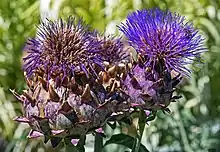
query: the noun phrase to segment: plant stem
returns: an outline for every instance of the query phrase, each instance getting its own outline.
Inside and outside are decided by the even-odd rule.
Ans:
[[[138,125],[139,129],[139,133],[136,144],[135,145],[134,149],[132,149],[132,152],[139,152],[140,144],[141,146],[141,141],[145,127],[146,121],[146,115],[144,111],[142,110],[140,110],[139,115],[139,120]]]
[[[101,152],[103,147],[103,138],[100,134],[96,133],[95,138],[94,148],[94,152]]]

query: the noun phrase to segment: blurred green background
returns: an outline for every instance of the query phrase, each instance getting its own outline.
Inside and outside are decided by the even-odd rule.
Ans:
[[[22,50],[27,39],[35,36],[36,26],[43,20],[47,17],[54,19],[61,17],[65,19],[69,16],[83,17],[86,22],[98,30],[107,34],[120,34],[116,26],[123,22],[128,13],[138,9],[158,7],[164,10],[169,9],[182,15],[186,16],[187,20],[193,21],[194,25],[198,28],[206,39],[205,44],[209,51],[203,54],[203,60],[204,64],[191,66],[194,72],[190,79],[186,79],[182,85],[177,89],[177,93],[183,96],[179,101],[170,105],[171,114],[158,113],[157,118],[146,127],[142,141],[149,151],[156,152],[165,152],[178,151],[195,152],[220,151],[220,0],[114,0],[19,0],[0,0],[0,151],[13,152],[24,152],[64,151],[62,145],[54,150],[48,144],[44,144],[42,139],[36,140],[27,140],[26,136],[29,130],[28,126],[24,124],[19,124],[11,120],[17,115],[22,115],[22,107],[8,90],[14,88],[20,93],[25,87],[23,75],[21,68]],[[128,126],[120,126],[115,132],[107,127],[106,131],[108,135],[118,132],[128,132],[133,129]],[[126,151],[125,147],[112,144],[105,147],[103,151]],[[89,135],[86,145],[86,151],[93,151],[94,136]]]

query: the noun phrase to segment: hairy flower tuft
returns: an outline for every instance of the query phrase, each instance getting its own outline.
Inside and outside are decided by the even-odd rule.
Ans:
[[[28,51],[28,55],[24,59],[24,69],[28,77],[32,76],[34,73],[41,74],[43,73],[45,78],[48,80],[52,78],[63,81],[65,77],[69,77],[73,76],[77,72],[84,72],[88,77],[88,73],[92,70],[93,64],[98,63],[98,59],[94,53],[95,52],[94,47],[97,43],[90,38],[90,33],[87,26],[80,20],[76,23],[75,18],[70,17],[66,23],[61,19],[58,21],[54,21],[47,20],[46,22],[42,22],[38,28],[38,32],[36,38],[29,39],[24,49]]]
[[[202,43],[203,41],[202,37],[198,34],[198,30],[194,28],[192,23],[185,21],[185,17],[181,16],[176,13],[172,13],[169,11],[163,11],[159,9],[152,9],[148,10],[143,10],[134,12],[128,15],[126,23],[122,23],[119,29],[125,34],[129,41],[130,45],[134,47],[139,54],[144,57],[144,63],[145,67],[152,69],[153,71],[157,71],[158,63],[162,64],[162,70],[168,70],[169,72],[173,70],[184,75],[189,75],[190,72],[191,71],[184,66],[191,63],[196,58],[194,57],[199,57],[200,53],[204,51],[205,49]]]
[[[97,50],[99,50],[98,54],[99,54],[102,61],[104,61],[114,65],[114,64],[118,64],[124,62],[126,62],[126,64],[129,60],[129,53],[126,48],[124,43],[122,42],[121,38],[117,38],[110,36],[102,36],[101,34],[97,34],[95,38],[95,39],[101,44],[96,46],[98,46]]]

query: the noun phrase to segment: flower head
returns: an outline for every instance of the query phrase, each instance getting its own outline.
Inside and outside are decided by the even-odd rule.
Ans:
[[[118,64],[123,62],[127,63],[129,60],[129,53],[125,47],[125,45],[122,41],[121,38],[118,38],[110,36],[104,36],[98,33],[97,33],[95,37],[95,39],[101,44],[96,46],[98,46],[97,50],[99,50],[98,54],[99,54],[103,62],[108,62],[108,63],[113,65]]]
[[[173,70],[184,75],[188,75],[190,71],[185,66],[193,61],[195,57],[198,57],[200,53],[204,51],[205,49],[202,44],[203,40],[191,23],[185,21],[185,17],[180,16],[176,13],[172,13],[169,11],[163,11],[159,9],[152,9],[148,10],[143,10],[134,12],[128,15],[126,23],[122,24],[119,28],[125,35],[128,39],[130,43],[136,50],[144,59],[144,63],[145,67],[151,68],[154,72],[158,66],[158,63],[160,63],[163,70],[171,71]]]
[[[56,22],[49,21],[41,24],[38,30],[37,37],[28,41],[25,49],[28,50],[28,56],[24,58],[24,67],[26,83],[28,88],[20,95],[14,91],[12,92],[23,105],[24,112],[22,116],[14,118],[16,121],[21,122],[28,123],[32,129],[28,136],[30,138],[35,138],[41,136],[45,136],[45,144],[49,139],[51,142],[53,147],[56,147],[63,138],[78,138],[92,132],[99,132],[98,128],[102,127],[107,120],[111,117],[112,113],[116,113],[123,109],[128,110],[128,104],[125,99],[118,99],[118,95],[115,92],[116,84],[113,86],[109,86],[111,91],[105,89],[102,80],[105,75],[101,72],[106,72],[103,65],[104,60],[111,62],[108,56],[114,54],[115,59],[112,63],[116,62],[117,57],[115,57],[123,47],[121,42],[117,42],[112,39],[107,40],[97,39],[95,32],[89,31],[88,27],[84,26],[80,20],[76,25],[73,18],[69,18],[67,22],[60,20]],[[115,68],[109,71],[115,72]],[[108,51],[113,51],[109,55]]]
[[[94,45],[97,45],[97,42],[93,41],[90,37],[91,32],[88,30],[88,26],[84,25],[80,19],[76,24],[75,19],[70,17],[67,22],[63,22],[63,20],[55,21],[54,22],[49,20],[43,23],[39,26],[38,31],[36,38],[29,39],[24,49],[28,51],[28,55],[24,59],[24,69],[28,77],[32,76],[34,72],[35,73],[43,73],[47,80],[51,78],[64,80],[66,76],[69,77],[73,76],[77,72],[84,72],[88,77],[88,74],[91,70],[94,71],[94,69],[92,69],[92,65],[98,63],[99,61],[95,54]]]

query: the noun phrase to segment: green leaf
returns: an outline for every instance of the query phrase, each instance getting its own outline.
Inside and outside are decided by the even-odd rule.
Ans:
[[[116,122],[114,121],[113,123],[109,122],[106,123],[111,127],[111,129],[115,130],[113,129],[116,129]]]
[[[133,145],[135,141],[135,138],[128,135],[122,134],[115,134],[117,135],[113,135],[108,141],[107,140],[104,146],[106,146],[110,144],[116,144],[123,145],[131,149],[132,149]],[[140,147],[138,152],[149,152],[143,144],[140,144]]]
[[[154,120],[156,117],[156,111],[152,111],[149,117],[147,117],[146,122]]]

